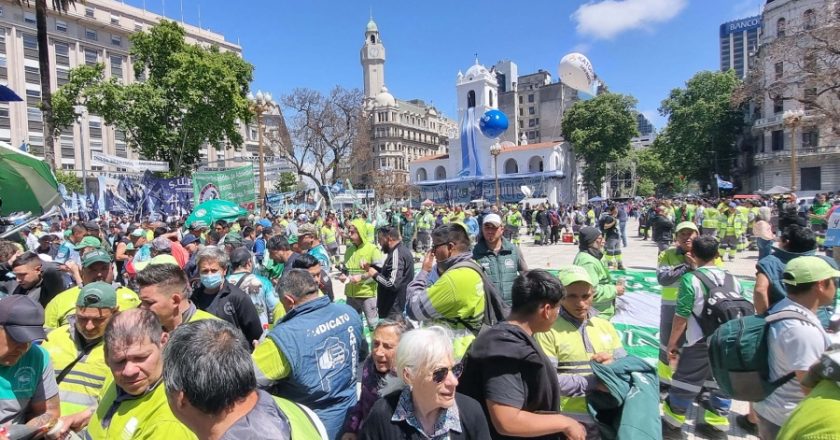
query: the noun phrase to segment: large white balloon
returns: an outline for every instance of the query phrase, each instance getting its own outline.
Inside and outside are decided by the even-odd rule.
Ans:
[[[558,67],[558,74],[562,82],[570,87],[583,92],[591,93],[591,88],[595,78],[594,70],[591,63],[585,55],[578,53],[570,53],[562,58]]]

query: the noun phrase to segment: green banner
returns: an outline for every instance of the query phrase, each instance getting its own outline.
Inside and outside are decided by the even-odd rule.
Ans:
[[[194,204],[196,205],[212,199],[222,199],[231,201],[249,210],[255,209],[256,203],[255,178],[254,180],[253,163],[244,166],[221,171],[199,172],[194,173],[192,178],[194,193]]]

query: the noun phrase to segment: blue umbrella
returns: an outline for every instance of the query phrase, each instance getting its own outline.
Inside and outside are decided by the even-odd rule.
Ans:
[[[21,97],[17,95],[14,91],[7,87],[0,84],[0,102],[16,102],[23,101]]]
[[[595,196],[595,197],[589,199],[588,201],[591,202],[600,202],[604,200],[603,198],[599,196]]]

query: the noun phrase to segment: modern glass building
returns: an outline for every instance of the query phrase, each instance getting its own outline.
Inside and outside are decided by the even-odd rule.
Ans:
[[[752,61],[751,57],[757,50],[759,44],[758,40],[762,21],[761,15],[723,23],[720,27],[720,39],[721,71],[725,71],[734,69],[740,78],[744,78],[749,69],[750,65]]]

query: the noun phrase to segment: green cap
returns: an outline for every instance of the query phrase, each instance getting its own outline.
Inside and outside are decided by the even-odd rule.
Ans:
[[[135,250],[135,247],[133,243],[127,243],[126,246],[126,251],[131,251]]]
[[[78,307],[112,309],[117,306],[116,291],[111,284],[103,282],[93,282],[82,287],[79,293],[76,304]]]
[[[563,286],[567,286],[576,282],[584,282],[590,285],[594,285],[586,269],[580,266],[572,265],[559,268],[558,278]]]
[[[690,221],[683,221],[678,224],[676,228],[676,232],[678,233],[681,231],[685,229],[689,229],[699,233],[700,232],[696,224]]]
[[[98,238],[86,236],[80,242],[75,245],[75,249],[78,250],[88,247],[101,248],[101,242]]]
[[[298,236],[296,235],[292,235],[288,236],[288,242],[290,245],[293,244],[298,243]]]
[[[99,262],[107,263],[111,263],[112,261],[110,256],[107,252],[100,249],[95,249],[84,254],[82,258],[82,267],[88,267],[93,264]]]
[[[789,261],[785,268],[783,275],[783,283],[790,285],[798,285],[820,281],[827,279],[840,277],[840,271],[836,270],[825,260],[817,256],[805,256],[795,258]]]

